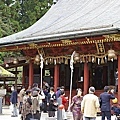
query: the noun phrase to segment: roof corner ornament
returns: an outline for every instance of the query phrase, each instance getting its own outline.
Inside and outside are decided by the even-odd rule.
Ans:
[[[33,43],[29,43],[28,46],[32,49],[36,48],[37,46],[37,44]]]
[[[58,0],[53,0],[53,4],[56,4]]]

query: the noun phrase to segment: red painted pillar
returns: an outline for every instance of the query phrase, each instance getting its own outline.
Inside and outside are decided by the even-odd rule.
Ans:
[[[22,79],[22,85],[25,86],[25,77],[26,75],[25,66],[23,66]]]
[[[84,65],[84,95],[88,93],[89,81],[89,68],[88,63],[85,62]]]
[[[120,54],[118,57],[118,101],[120,104]]]
[[[59,65],[55,65],[54,70],[54,89],[56,92],[58,85],[59,87]]]
[[[31,86],[32,88],[33,82],[33,65],[32,61],[30,61],[29,66],[29,86]]]

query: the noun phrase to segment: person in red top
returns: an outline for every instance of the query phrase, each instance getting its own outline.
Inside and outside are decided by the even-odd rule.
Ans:
[[[63,120],[67,120],[65,109],[66,104],[68,100],[68,97],[65,97],[65,92],[63,91],[62,90],[60,98],[61,96],[62,99],[62,103],[64,106],[64,108],[62,110],[62,116]]]

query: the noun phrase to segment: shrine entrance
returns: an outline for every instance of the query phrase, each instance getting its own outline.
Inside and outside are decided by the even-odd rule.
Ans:
[[[90,77],[91,75],[90,80],[90,85],[94,86],[96,89],[97,90],[103,90],[104,86],[115,86],[115,71],[117,67],[117,60],[115,61],[110,61],[103,65],[97,65],[95,64],[91,66]]]
[[[97,66],[95,69],[93,66],[92,73],[92,78],[91,83],[94,87],[95,86],[96,89],[98,90],[102,90],[104,87],[105,86],[109,85],[108,84],[108,66]]]
[[[96,63],[88,63],[89,69],[89,82],[88,80],[89,86],[93,86],[97,89],[95,90],[103,90],[104,86],[115,86],[115,78],[114,74],[117,67],[117,60],[113,62],[111,61],[110,61],[104,64],[99,65]],[[73,89],[82,88],[80,89],[84,90],[84,64],[82,63],[78,63],[74,65],[73,80]],[[59,82],[59,86],[65,86],[66,89],[69,89],[70,81],[70,69],[69,65],[65,66],[67,65],[61,64],[60,67]]]

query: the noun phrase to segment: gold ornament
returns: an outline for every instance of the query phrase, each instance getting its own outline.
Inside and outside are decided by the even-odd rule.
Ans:
[[[61,58],[57,59],[59,60],[59,64],[61,64]]]
[[[57,58],[56,61],[57,65],[59,62],[59,58]]]
[[[101,64],[104,64],[104,58],[101,59]]]
[[[96,63],[96,57],[94,57],[94,63]]]
[[[79,61],[80,57],[79,53],[75,53],[74,55],[74,59],[75,61]]]
[[[93,56],[92,59],[92,63],[94,63],[95,58]]]
[[[87,61],[91,62],[92,61],[92,57],[90,56],[89,55],[89,60]]]
[[[111,61],[111,58],[108,57],[108,61]]]
[[[35,64],[40,65],[40,62],[38,62]]]
[[[75,65],[77,61],[74,61],[74,63]]]
[[[35,60],[36,64],[38,62],[40,62],[40,56],[38,55],[36,55]]]
[[[64,60],[62,56],[61,61],[61,63],[64,63]]]
[[[56,66],[56,59],[54,59],[54,63]]]
[[[114,60],[117,60],[117,55],[115,55]]]
[[[53,62],[53,58],[50,58],[49,61],[50,64],[54,63]]]
[[[45,64],[48,65],[48,60],[47,61],[46,59]]]
[[[80,55],[80,63],[82,63],[82,57]]]
[[[83,54],[83,60],[81,61],[85,62],[85,58]]]
[[[18,60],[19,59],[15,58],[14,57],[13,64],[18,64]]]
[[[111,50],[108,50],[108,58],[112,59],[113,58],[116,56],[115,51],[113,49],[109,49]]]
[[[52,64],[54,60],[52,59],[54,58],[51,58],[51,62]]]
[[[68,59],[66,57],[65,62],[66,66],[68,63]]]

